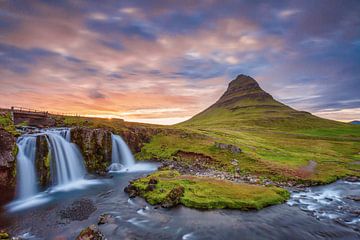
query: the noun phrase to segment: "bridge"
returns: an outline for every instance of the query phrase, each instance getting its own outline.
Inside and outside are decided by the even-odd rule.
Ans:
[[[55,119],[51,117],[49,113],[46,111],[41,111],[34,109],[19,107],[14,107],[14,106],[9,109],[0,108],[0,111],[9,112],[13,121],[15,125],[26,123],[26,125],[30,126],[39,127],[50,127],[55,125]]]

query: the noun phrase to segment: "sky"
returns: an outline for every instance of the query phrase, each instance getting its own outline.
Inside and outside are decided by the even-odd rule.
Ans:
[[[146,0],[118,1],[8,1],[0,0],[0,107],[21,106],[58,113],[77,114],[91,116],[124,118],[125,120],[164,124],[171,124],[185,120],[214,103],[227,88],[227,84],[239,74],[249,75],[256,79],[264,89],[280,101],[294,108],[307,111],[322,117],[343,121],[360,119],[360,1],[305,0],[301,1],[225,1],[206,0],[200,1],[150,1]]]

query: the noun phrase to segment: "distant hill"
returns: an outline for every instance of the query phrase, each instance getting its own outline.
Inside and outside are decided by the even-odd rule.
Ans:
[[[228,88],[218,101],[202,112],[196,115],[190,119],[184,122],[179,124],[180,126],[193,127],[211,126],[231,128],[248,127],[258,126],[259,127],[289,129],[295,128],[302,129],[324,127],[336,127],[344,124],[342,123],[317,117],[307,112],[302,111],[298,111],[276,100],[268,93],[264,91],[252,77],[244,75],[238,75],[235,79],[230,82]]]
[[[349,123],[359,125],[360,123],[360,121],[358,120],[356,120]]]

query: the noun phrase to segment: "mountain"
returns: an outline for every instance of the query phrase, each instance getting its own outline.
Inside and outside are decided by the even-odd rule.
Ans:
[[[276,100],[268,93],[264,91],[252,77],[240,74],[228,84],[228,88],[218,101],[205,110],[179,125],[190,127],[217,126],[226,125],[227,128],[250,127],[256,126],[270,128],[305,128],[338,126],[343,124],[338,122],[320,118],[313,115],[307,112],[302,111],[298,111]]]
[[[353,124],[360,125],[360,121],[358,120],[354,120],[356,121],[352,121],[349,123]]]

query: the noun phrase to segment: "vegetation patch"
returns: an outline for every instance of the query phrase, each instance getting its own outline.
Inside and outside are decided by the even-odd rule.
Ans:
[[[282,203],[286,201],[290,195],[288,191],[284,189],[272,186],[268,187],[257,185],[243,184],[239,184],[228,181],[193,176],[181,175],[176,171],[170,170],[163,170],[152,174],[146,177],[135,180],[124,190],[132,196],[137,195],[143,197],[152,205],[159,204],[165,207],[171,207],[180,204],[190,208],[207,209],[222,209],[227,208],[245,210],[260,209],[268,206]]]

